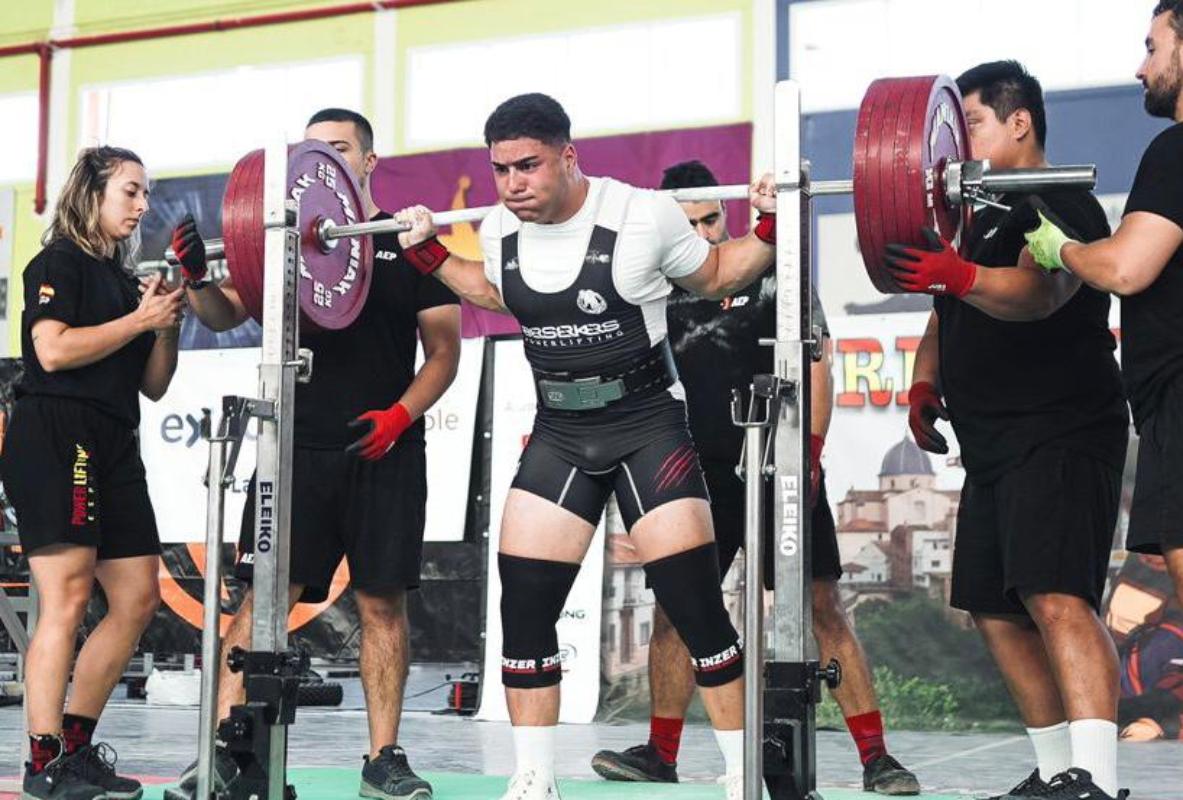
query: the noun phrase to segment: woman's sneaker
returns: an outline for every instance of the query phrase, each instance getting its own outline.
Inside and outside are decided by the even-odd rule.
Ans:
[[[32,774],[31,765],[27,764],[22,786],[21,800],[107,800],[107,795],[103,788],[87,781],[84,777],[85,767],[84,756],[80,750],[72,754],[62,753],[52,760],[38,773]]]

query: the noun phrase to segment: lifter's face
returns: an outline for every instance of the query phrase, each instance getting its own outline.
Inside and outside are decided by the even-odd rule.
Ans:
[[[1166,12],[1155,17],[1145,43],[1147,53],[1135,76],[1144,85],[1144,105],[1149,115],[1183,121],[1183,44],[1172,26],[1172,13]]]
[[[132,235],[149,208],[149,181],[144,167],[133,161],[122,161],[108,179],[99,207],[99,224],[105,234],[115,241],[125,240]]]
[[[1000,169],[1016,168],[1027,154],[1027,149],[1035,139],[1035,132],[1032,126],[1030,113],[1025,109],[1018,109],[1005,120],[1000,120],[993,108],[981,102],[980,92],[972,92],[963,101],[969,133],[971,156],[974,160],[990,160],[993,167]]]
[[[545,224],[564,221],[571,212],[572,194],[579,187],[580,176],[575,148],[570,142],[562,146],[548,145],[531,137],[494,142],[490,148],[490,157],[499,200],[522,221]]]
[[[377,164],[377,155],[371,150],[363,150],[356,124],[348,121],[326,121],[312,124],[305,129],[305,140],[318,140],[329,144],[340,154],[363,189],[367,187],[370,176]]]
[[[707,202],[684,202],[679,204],[686,215],[691,226],[697,235],[714,245],[718,244],[729,239],[726,224],[726,210],[722,201],[709,201]]]

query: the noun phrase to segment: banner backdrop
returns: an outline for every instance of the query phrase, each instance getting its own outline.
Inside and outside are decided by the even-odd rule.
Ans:
[[[497,553],[503,507],[519,458],[532,430],[536,406],[533,378],[519,339],[497,342],[494,354],[494,397],[491,490],[491,506],[486,589],[485,646],[481,700],[477,717],[488,720],[507,720],[508,716],[503,689],[500,682],[502,643],[500,609],[501,586],[497,566]],[[563,671],[560,722],[591,722],[598,708],[600,673],[601,598],[604,569],[604,523],[601,519],[558,623],[558,638]]]

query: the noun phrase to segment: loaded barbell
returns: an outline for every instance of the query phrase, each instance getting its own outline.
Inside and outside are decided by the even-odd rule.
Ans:
[[[955,243],[969,221],[974,203],[1000,204],[990,195],[1095,187],[1096,171],[1092,165],[992,171],[989,162],[970,160],[967,125],[957,85],[946,76],[880,79],[871,84],[859,108],[853,154],[853,180],[811,181],[800,188],[812,196],[853,194],[859,245],[868,276],[877,289],[887,294],[901,291],[884,265],[885,247],[891,242],[922,245],[921,229],[930,226]],[[396,220],[360,221],[364,207],[358,183],[332,146],[307,140],[288,149],[288,197],[297,204],[299,232],[299,303],[306,324],[317,329],[341,329],[352,323],[365,303],[370,281],[372,234],[406,231],[409,226]],[[247,312],[261,320],[263,293],[263,150],[245,155],[233,168],[226,186],[222,209],[223,239],[206,241],[208,259],[224,258]],[[669,191],[678,202],[747,199],[749,187],[745,184]],[[433,220],[438,227],[480,221],[494,208],[489,206],[434,213]],[[176,263],[170,250],[165,260]]]

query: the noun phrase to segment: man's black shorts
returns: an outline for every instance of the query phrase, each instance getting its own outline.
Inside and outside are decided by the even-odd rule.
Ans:
[[[1025,594],[1060,593],[1082,597],[1099,611],[1120,502],[1121,470],[1088,455],[1052,445],[1036,449],[1026,460],[991,484],[979,485],[967,479],[962,490],[953,558],[951,605],[970,612],[1026,615],[1020,599]]]
[[[745,485],[735,473],[735,462],[705,461],[703,467],[712,502],[711,508],[720,560],[720,577],[726,575],[743,543],[745,522]],[[842,572],[834,521],[825,491],[825,477],[823,472],[817,504],[812,509],[811,524],[811,577],[815,580],[839,580]],[[770,490],[765,492],[765,566],[766,586],[771,584],[773,514],[771,482],[767,482]]]
[[[341,450],[294,448],[291,531],[290,582],[304,586],[301,602],[321,602],[326,598],[335,572],[343,555],[348,559],[352,587],[378,596],[419,586],[427,493],[424,443],[420,442],[398,443],[385,457],[373,463]],[[247,581],[251,578],[253,557],[255,481],[252,477],[242,521],[236,575]]]
[[[16,512],[21,546],[27,554],[52,544],[72,544],[97,548],[98,560],[160,554],[161,547],[135,431],[114,418],[78,400],[29,395],[18,400],[5,438],[3,457],[0,461],[0,477]]]
[[[1157,409],[1141,426],[1134,491],[1126,543],[1127,551],[1149,554],[1161,554],[1166,550],[1183,547],[1183,406],[1183,379],[1177,379],[1166,387]]]

